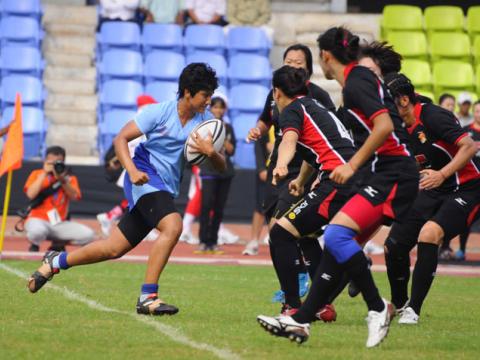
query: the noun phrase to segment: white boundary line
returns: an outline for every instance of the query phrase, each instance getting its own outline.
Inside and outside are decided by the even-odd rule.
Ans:
[[[175,342],[185,345],[198,350],[207,351],[213,354],[220,359],[231,360],[240,360],[239,356],[228,349],[221,349],[205,343],[197,342],[189,338],[178,329],[169,325],[153,320],[152,318],[108,307],[94,300],[88,298],[74,291],[67,288],[48,283],[46,287],[59,293],[67,299],[82,303],[95,310],[106,312],[119,314],[128,316],[153,328]],[[30,277],[27,274],[20,270],[2,263],[0,263],[0,269],[26,280]]]
[[[225,265],[268,266],[272,266],[271,260],[259,259],[218,258],[206,257],[186,257],[172,256],[168,259],[170,263],[185,264],[192,264]],[[442,275],[448,275],[467,276],[480,277],[480,266],[471,266],[453,265],[439,264],[436,273]],[[0,258],[8,259],[41,260],[44,254],[40,253],[35,253],[24,251],[3,251]],[[125,255],[120,259],[114,261],[135,262],[145,263],[149,256],[141,255]],[[381,272],[386,272],[386,265],[373,265],[371,270]]]

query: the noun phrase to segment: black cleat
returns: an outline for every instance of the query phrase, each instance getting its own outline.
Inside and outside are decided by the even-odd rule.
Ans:
[[[34,293],[41,289],[46,283],[52,279],[54,275],[59,273],[60,269],[53,267],[53,258],[60,254],[59,252],[53,251],[49,251],[44,254],[41,268],[44,265],[49,265],[50,271],[46,274],[39,272],[40,268],[32,274],[28,282],[27,286],[30,292]]]
[[[145,300],[141,301],[138,299],[136,306],[136,310],[138,314],[151,315],[161,316],[164,315],[173,315],[178,313],[179,309],[172,305],[157,301],[159,300],[157,294],[150,294]],[[150,306],[157,302],[157,305],[153,308]]]

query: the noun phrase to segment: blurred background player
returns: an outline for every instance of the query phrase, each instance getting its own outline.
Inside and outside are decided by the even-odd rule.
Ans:
[[[472,99],[471,95],[467,92],[463,92],[458,95],[457,99],[458,107],[458,111],[456,114],[456,116],[459,121],[461,126],[463,127],[467,126],[471,124],[473,120],[473,117],[470,111],[472,104]]]
[[[451,94],[447,93],[443,93],[439,98],[439,106],[453,113],[454,113],[455,109],[455,97]]]

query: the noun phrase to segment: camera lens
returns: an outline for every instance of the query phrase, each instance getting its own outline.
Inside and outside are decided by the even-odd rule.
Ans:
[[[65,172],[66,167],[64,162],[60,161],[56,161],[54,164],[54,170],[57,174],[61,174]]]

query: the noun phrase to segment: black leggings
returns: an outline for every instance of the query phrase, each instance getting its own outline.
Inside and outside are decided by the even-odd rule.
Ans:
[[[200,219],[200,242],[210,246],[217,244],[219,226],[223,219],[223,214],[231,182],[231,178],[215,178],[211,179],[202,179],[202,199]]]

